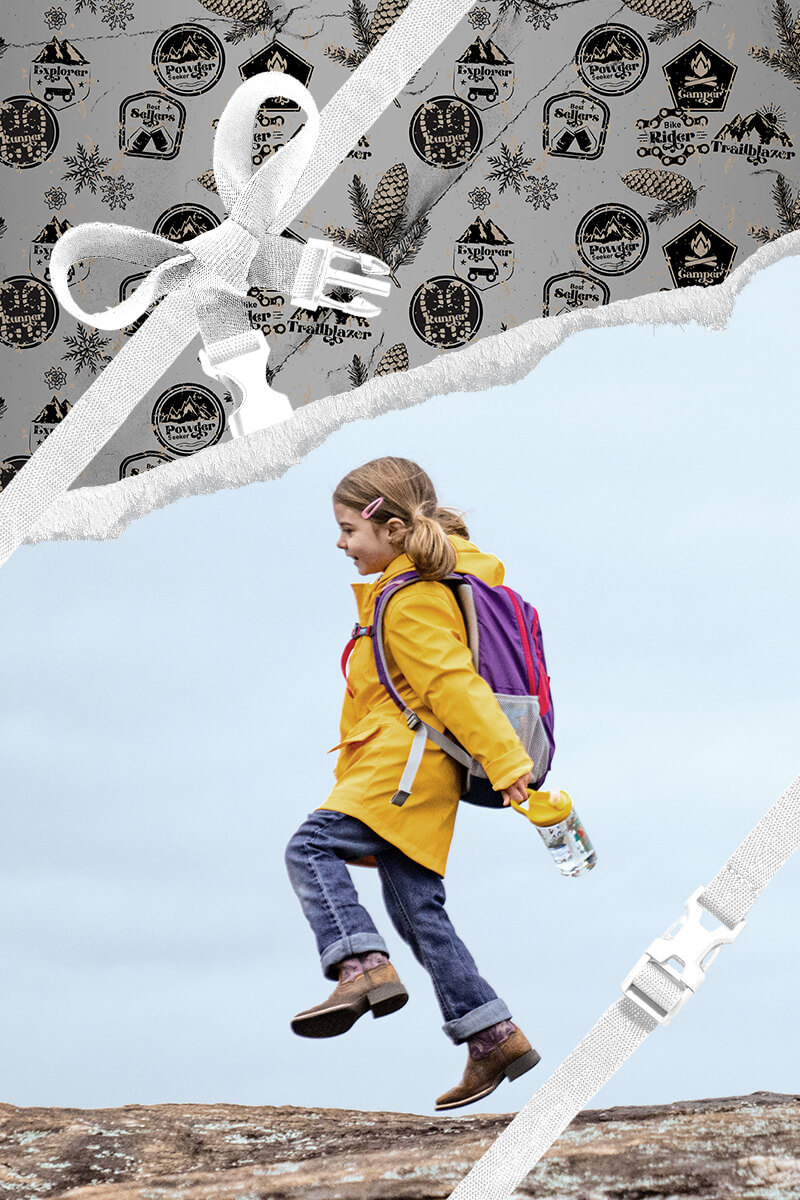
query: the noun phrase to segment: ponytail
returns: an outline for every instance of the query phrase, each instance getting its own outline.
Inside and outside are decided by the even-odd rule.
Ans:
[[[333,500],[359,512],[382,495],[383,501],[370,518],[377,524],[386,524],[391,518],[399,518],[406,528],[393,539],[400,553],[406,553],[422,579],[440,580],[455,569],[457,554],[449,536],[454,534],[469,539],[469,533],[462,514],[456,510],[440,507],[430,477],[414,462],[400,457],[384,457],[369,462],[351,472],[341,480],[334,491]]]

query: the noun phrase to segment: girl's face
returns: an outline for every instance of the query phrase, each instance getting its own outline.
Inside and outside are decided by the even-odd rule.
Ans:
[[[386,524],[377,525],[373,520],[363,518],[359,511],[334,502],[334,514],[341,531],[336,545],[345,551],[348,557],[352,557],[360,575],[367,575],[383,571],[401,552],[399,546],[390,540],[390,535],[402,530],[403,524],[399,518],[393,518]]]

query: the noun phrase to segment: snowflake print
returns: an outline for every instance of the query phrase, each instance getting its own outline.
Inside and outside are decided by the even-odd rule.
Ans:
[[[553,21],[557,19],[558,15],[557,11],[546,6],[540,5],[536,3],[532,3],[529,7],[526,16],[526,22],[533,23],[535,29],[540,29],[549,30]]]
[[[50,30],[58,30],[64,27],[67,22],[67,13],[61,8],[52,7],[44,13],[44,20]]]
[[[63,188],[52,186],[43,193],[43,198],[48,206],[52,210],[57,210],[63,208],[67,202],[68,197]]]
[[[43,380],[49,390],[56,391],[65,387],[68,379],[67,375],[62,368],[54,366],[47,370],[43,375]]]
[[[126,30],[128,22],[133,20],[133,0],[106,0],[101,6],[101,20],[108,25],[111,30],[118,29]]]
[[[91,153],[84,147],[82,143],[78,142],[76,156],[65,156],[65,163],[72,169],[66,173],[61,178],[75,182],[75,190],[79,193],[84,186],[88,186],[91,192],[95,194],[97,190],[97,182],[104,178],[103,168],[110,162],[111,158],[100,158],[99,149],[96,145]]]
[[[525,184],[526,198],[526,203],[532,203],[535,209],[544,208],[549,210],[550,204],[558,199],[557,186],[546,174],[538,177],[533,177]]]
[[[466,195],[473,209],[482,211],[488,206],[491,200],[491,193],[484,187],[480,187],[476,186]]]
[[[93,14],[96,14],[97,8],[96,9],[97,0],[76,0],[75,9],[76,15],[81,12],[84,8],[88,7]]]
[[[121,175],[108,176],[100,181],[103,202],[113,210],[117,208],[126,209],[128,203],[133,200],[133,186]]]
[[[497,168],[485,177],[499,181],[501,194],[507,187],[512,187],[516,194],[520,194],[522,183],[528,178],[526,169],[534,163],[534,159],[523,157],[523,143],[513,153],[505,143],[501,142],[501,153],[497,156],[488,156],[487,162]]]
[[[482,7],[475,7],[468,12],[468,20],[471,26],[475,29],[484,29],[490,24],[491,20],[490,15],[488,10]]]
[[[110,357],[104,353],[105,347],[110,344],[110,339],[102,337],[98,331],[88,329],[79,322],[77,327],[78,331],[76,337],[64,336],[63,341],[71,348],[61,358],[74,361],[76,374],[85,368],[93,375],[98,372],[103,362],[107,363],[111,361]]]

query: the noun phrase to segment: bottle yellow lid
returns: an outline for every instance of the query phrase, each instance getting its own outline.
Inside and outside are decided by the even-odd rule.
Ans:
[[[512,799],[511,804],[515,809],[523,814],[537,826],[550,826],[566,819],[572,808],[572,799],[565,790],[551,792],[550,790],[537,791],[533,789],[528,789],[528,802],[526,806],[521,805]]]

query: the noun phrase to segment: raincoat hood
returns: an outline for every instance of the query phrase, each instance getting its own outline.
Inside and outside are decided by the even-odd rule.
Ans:
[[[495,586],[503,583],[505,574],[504,564],[496,556],[482,552],[475,544],[460,535],[447,535],[457,551],[456,571],[475,575],[488,584]],[[359,619],[365,624],[370,620],[375,598],[392,579],[406,571],[414,569],[414,565],[407,554],[403,553],[395,558],[378,578],[371,583],[357,582],[351,584],[358,605]]]

